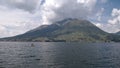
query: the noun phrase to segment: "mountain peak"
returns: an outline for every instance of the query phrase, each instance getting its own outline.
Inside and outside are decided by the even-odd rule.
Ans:
[[[81,19],[77,19],[70,18],[66,19],[65,19],[61,21],[59,21],[53,24],[59,25],[57,26],[69,25],[67,24],[74,25],[74,24],[77,25],[86,26],[84,25],[89,26],[93,26],[93,24],[86,20]]]
[[[115,34],[120,35],[120,31]]]

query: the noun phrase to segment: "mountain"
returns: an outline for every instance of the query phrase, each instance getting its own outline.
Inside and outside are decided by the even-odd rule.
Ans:
[[[115,34],[120,35],[120,31]]]
[[[29,31],[23,34],[19,35],[13,37],[5,38],[0,39],[2,41],[37,41],[44,42],[42,41],[47,42],[108,42],[112,41],[119,42],[120,40],[120,36],[112,34],[107,33],[100,29],[90,22],[86,20],[71,19],[69,18],[70,19],[65,19],[61,21],[59,21],[50,25],[44,25],[37,28]]]

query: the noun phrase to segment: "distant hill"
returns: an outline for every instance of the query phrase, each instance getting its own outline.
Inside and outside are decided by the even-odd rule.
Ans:
[[[120,31],[115,34],[120,35]]]
[[[23,34],[19,35],[13,37],[5,38],[0,39],[2,41],[32,41],[47,42],[111,42],[109,41],[119,42],[120,40],[120,36],[112,34],[110,34],[106,32],[105,32],[99,28],[95,26],[95,25],[90,22],[86,20],[70,19],[70,18],[68,19],[64,19],[66,20],[59,21],[50,25],[44,25],[37,28],[29,31]]]

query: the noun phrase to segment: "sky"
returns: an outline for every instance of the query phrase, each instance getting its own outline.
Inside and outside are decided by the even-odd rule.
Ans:
[[[50,24],[55,22],[58,21],[68,18],[85,19],[90,21],[97,26],[103,30],[110,33],[114,33],[120,31],[120,0],[0,0],[0,38],[5,37],[13,36],[24,33],[39,26],[46,24]]]

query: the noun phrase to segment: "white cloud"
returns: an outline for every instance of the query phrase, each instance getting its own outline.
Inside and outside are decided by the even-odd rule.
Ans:
[[[13,8],[21,9],[31,12],[33,12],[36,8],[37,5],[38,7],[38,3],[39,5],[41,0],[0,0],[0,5],[2,5],[8,7],[12,9],[12,8],[15,9]]]
[[[118,28],[120,25],[116,25],[108,24],[103,24],[100,28],[107,32],[111,33],[115,33],[119,31],[120,31],[120,29]]]
[[[97,12],[96,16],[98,21],[101,21],[103,13],[104,13],[105,9],[103,8],[101,8],[100,11]]]
[[[115,7],[112,11],[111,16],[113,18],[109,19],[108,18],[108,23],[97,23],[96,25],[105,31],[110,33],[114,33],[120,31],[120,9],[117,9]],[[101,24],[101,25],[100,26],[100,24]]]
[[[104,31],[110,33],[114,33],[119,31],[119,29],[115,27],[119,27],[117,25],[113,25],[108,23],[96,22],[94,22],[95,25]]]
[[[4,37],[13,36],[19,34],[21,34],[29,30],[37,27],[41,25],[42,24],[40,18],[41,20],[41,14],[39,10],[38,12],[41,2],[43,1],[41,0],[0,0],[0,37]]]
[[[80,19],[83,18],[87,19],[87,18],[91,13],[96,3],[96,0],[51,0],[49,1],[50,0],[46,1],[42,8],[41,7],[42,13],[42,18],[44,23],[54,22],[60,20],[67,18],[76,18]]]
[[[28,12],[23,10],[17,9],[12,10],[6,7],[2,6],[0,6],[0,37],[5,37],[12,36],[23,33],[40,25],[41,25],[40,20],[38,21],[39,20],[35,18],[36,16],[36,14],[32,14]]]
[[[112,19],[108,20],[108,23],[114,26],[118,25],[117,26],[119,25],[119,27],[115,27],[120,30],[120,9],[113,8],[115,9],[112,10],[111,17],[112,15]]]
[[[102,24],[100,23],[96,23],[94,24],[98,27],[102,27]]]
[[[118,22],[117,18],[116,18],[112,20],[108,20],[108,23],[112,25],[116,25]]]
[[[120,14],[120,10],[115,8],[112,10],[112,14],[110,14],[114,17],[119,16]]]
[[[101,0],[102,3],[107,3],[109,1],[107,0]]]

